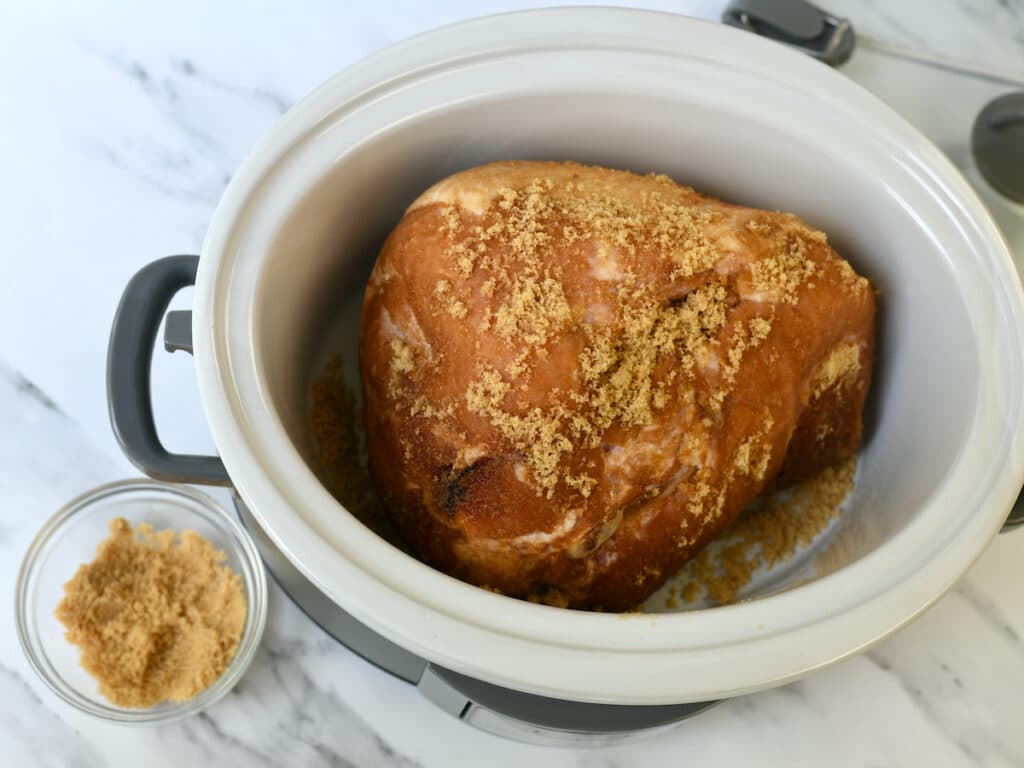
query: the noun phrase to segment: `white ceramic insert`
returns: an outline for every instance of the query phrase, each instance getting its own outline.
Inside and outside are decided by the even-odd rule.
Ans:
[[[333,78],[287,114],[237,172],[216,211],[201,257],[192,324],[205,416],[233,482],[273,541],[315,585],[368,626],[419,655],[476,678],[530,692],[574,700],[645,704],[710,700],[781,684],[867,647],[919,614],[961,576],[997,531],[1024,479],[1024,303],[1009,254],[986,210],[947,159],[918,132],[860,87],[815,61],[744,32],[672,15],[612,9],[556,9],[485,18],[422,35],[382,52]],[[827,233],[836,249],[872,279],[879,292],[878,364],[857,490],[819,578],[793,589],[727,607],[670,614],[618,616],[563,610],[504,598],[449,578],[397,550],[364,528],[327,493],[307,466],[306,398],[313,359],[340,306],[360,293],[380,243],[418,192],[449,173],[496,158],[570,159],[639,171],[658,171],[731,201],[796,212]]]

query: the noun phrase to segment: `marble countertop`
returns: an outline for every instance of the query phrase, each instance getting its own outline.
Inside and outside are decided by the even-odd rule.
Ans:
[[[107,423],[103,371],[110,320],[124,284],[138,267],[164,254],[198,251],[209,217],[228,179],[251,145],[283,111],[332,73],[391,42],[453,20],[528,5],[494,0],[439,3],[253,3],[242,8],[197,1],[133,5],[104,0],[92,3],[9,3],[0,7],[0,200],[5,211],[0,280],[0,540],[0,610],[11,618],[15,575],[22,554],[41,523],[67,499],[94,485],[138,474],[120,454]],[[473,730],[440,711],[410,687],[362,661],[319,630],[272,584],[267,633],[254,666],[233,693],[199,717],[161,728],[124,728],[97,722],[64,706],[37,680],[22,656],[10,618],[0,629],[0,741],[4,765],[187,765],[209,760],[219,765],[454,766],[594,766],[694,764],[1024,766],[1024,731],[1019,726],[1024,681],[1024,532],[998,537],[957,586],[918,620],[867,653],[779,689],[730,701],[668,732],[634,744],[597,750],[544,749],[505,741]],[[968,0],[933,4],[840,0],[827,4],[869,35],[986,67],[1024,68],[1024,1]],[[970,173],[961,124],[936,110],[1009,89],[991,84],[951,86],[944,98],[903,99],[887,65],[869,56],[851,62],[849,71],[901,109]],[[172,450],[211,453],[189,357],[157,355],[153,371],[158,427]],[[725,3],[717,0],[637,4],[716,19]],[[1023,209],[1004,206],[998,214],[1013,245]],[[185,291],[172,306],[186,309],[192,297]]]

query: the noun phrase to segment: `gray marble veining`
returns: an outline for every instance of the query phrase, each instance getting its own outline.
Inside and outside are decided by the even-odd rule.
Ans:
[[[307,3],[244,9],[194,1],[133,11],[110,1],[88,5],[7,4],[0,12],[0,115],[0,197],[7,211],[0,291],[0,543],[0,611],[12,616],[12,590],[19,560],[43,520],[74,494],[134,473],[117,449],[106,421],[103,368],[110,317],[124,283],[135,269],[162,254],[199,248],[212,209],[238,163],[283,110],[337,69],[392,41],[450,20],[527,5],[493,0],[439,4]],[[236,690],[202,716],[163,728],[127,729],[93,721],[64,706],[37,680],[24,659],[9,621],[0,625],[0,763],[22,766],[195,765],[479,766],[676,766],[682,764],[1024,766],[1024,733],[1016,726],[1024,684],[1024,533],[998,538],[961,583],[922,617],[870,651],[786,687],[724,703],[669,733],[632,745],[592,751],[548,750],[503,741],[472,730],[436,709],[411,689],[332,642],[271,584],[270,620],[258,658]],[[826,4],[872,36],[991,66],[1020,67],[1024,59],[1024,2],[969,0],[940,4],[836,0]],[[154,391],[162,437],[174,448],[210,451],[188,357],[159,355],[154,364]],[[725,0],[643,4],[716,18]]]

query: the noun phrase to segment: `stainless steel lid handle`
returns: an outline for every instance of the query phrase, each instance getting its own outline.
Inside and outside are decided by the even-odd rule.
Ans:
[[[194,284],[200,257],[192,255],[176,255],[157,260],[142,268],[127,284],[114,317],[108,348],[107,367],[107,393],[109,413],[114,434],[127,457],[143,472],[153,478],[166,481],[216,485],[230,485],[229,477],[220,457],[169,453],[159,441],[153,416],[150,386],[150,370],[155,340],[169,302],[180,289]]]

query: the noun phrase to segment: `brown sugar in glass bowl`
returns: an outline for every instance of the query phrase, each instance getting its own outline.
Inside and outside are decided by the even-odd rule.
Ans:
[[[128,724],[168,723],[201,712],[229,692],[245,673],[256,654],[265,625],[267,606],[266,572],[254,542],[236,518],[207,495],[190,488],[141,479],[117,482],[97,487],[68,502],[44,524],[26,552],[18,576],[15,594],[15,616],[19,639],[29,663],[45,684],[62,700],[85,713],[107,721]],[[94,561],[98,544],[110,535],[109,522],[120,516],[134,525],[149,523],[155,530],[194,531],[227,556],[224,564],[237,574],[246,604],[238,646],[220,675],[193,697],[180,702],[167,699],[144,708],[118,706],[103,694],[95,678],[82,666],[80,649],[65,638],[66,631],[54,611],[65,595],[65,586],[83,563]]]
[[[95,560],[81,566],[65,587],[65,594],[55,613],[67,629],[66,638],[81,649],[82,666],[99,681],[100,692],[113,703],[125,707],[148,707],[163,701],[186,701],[197,695],[221,675],[237,651],[247,611],[240,578],[224,561],[227,556],[195,531],[154,530],[147,522],[134,527],[121,516],[110,521],[110,536],[99,544]]]

